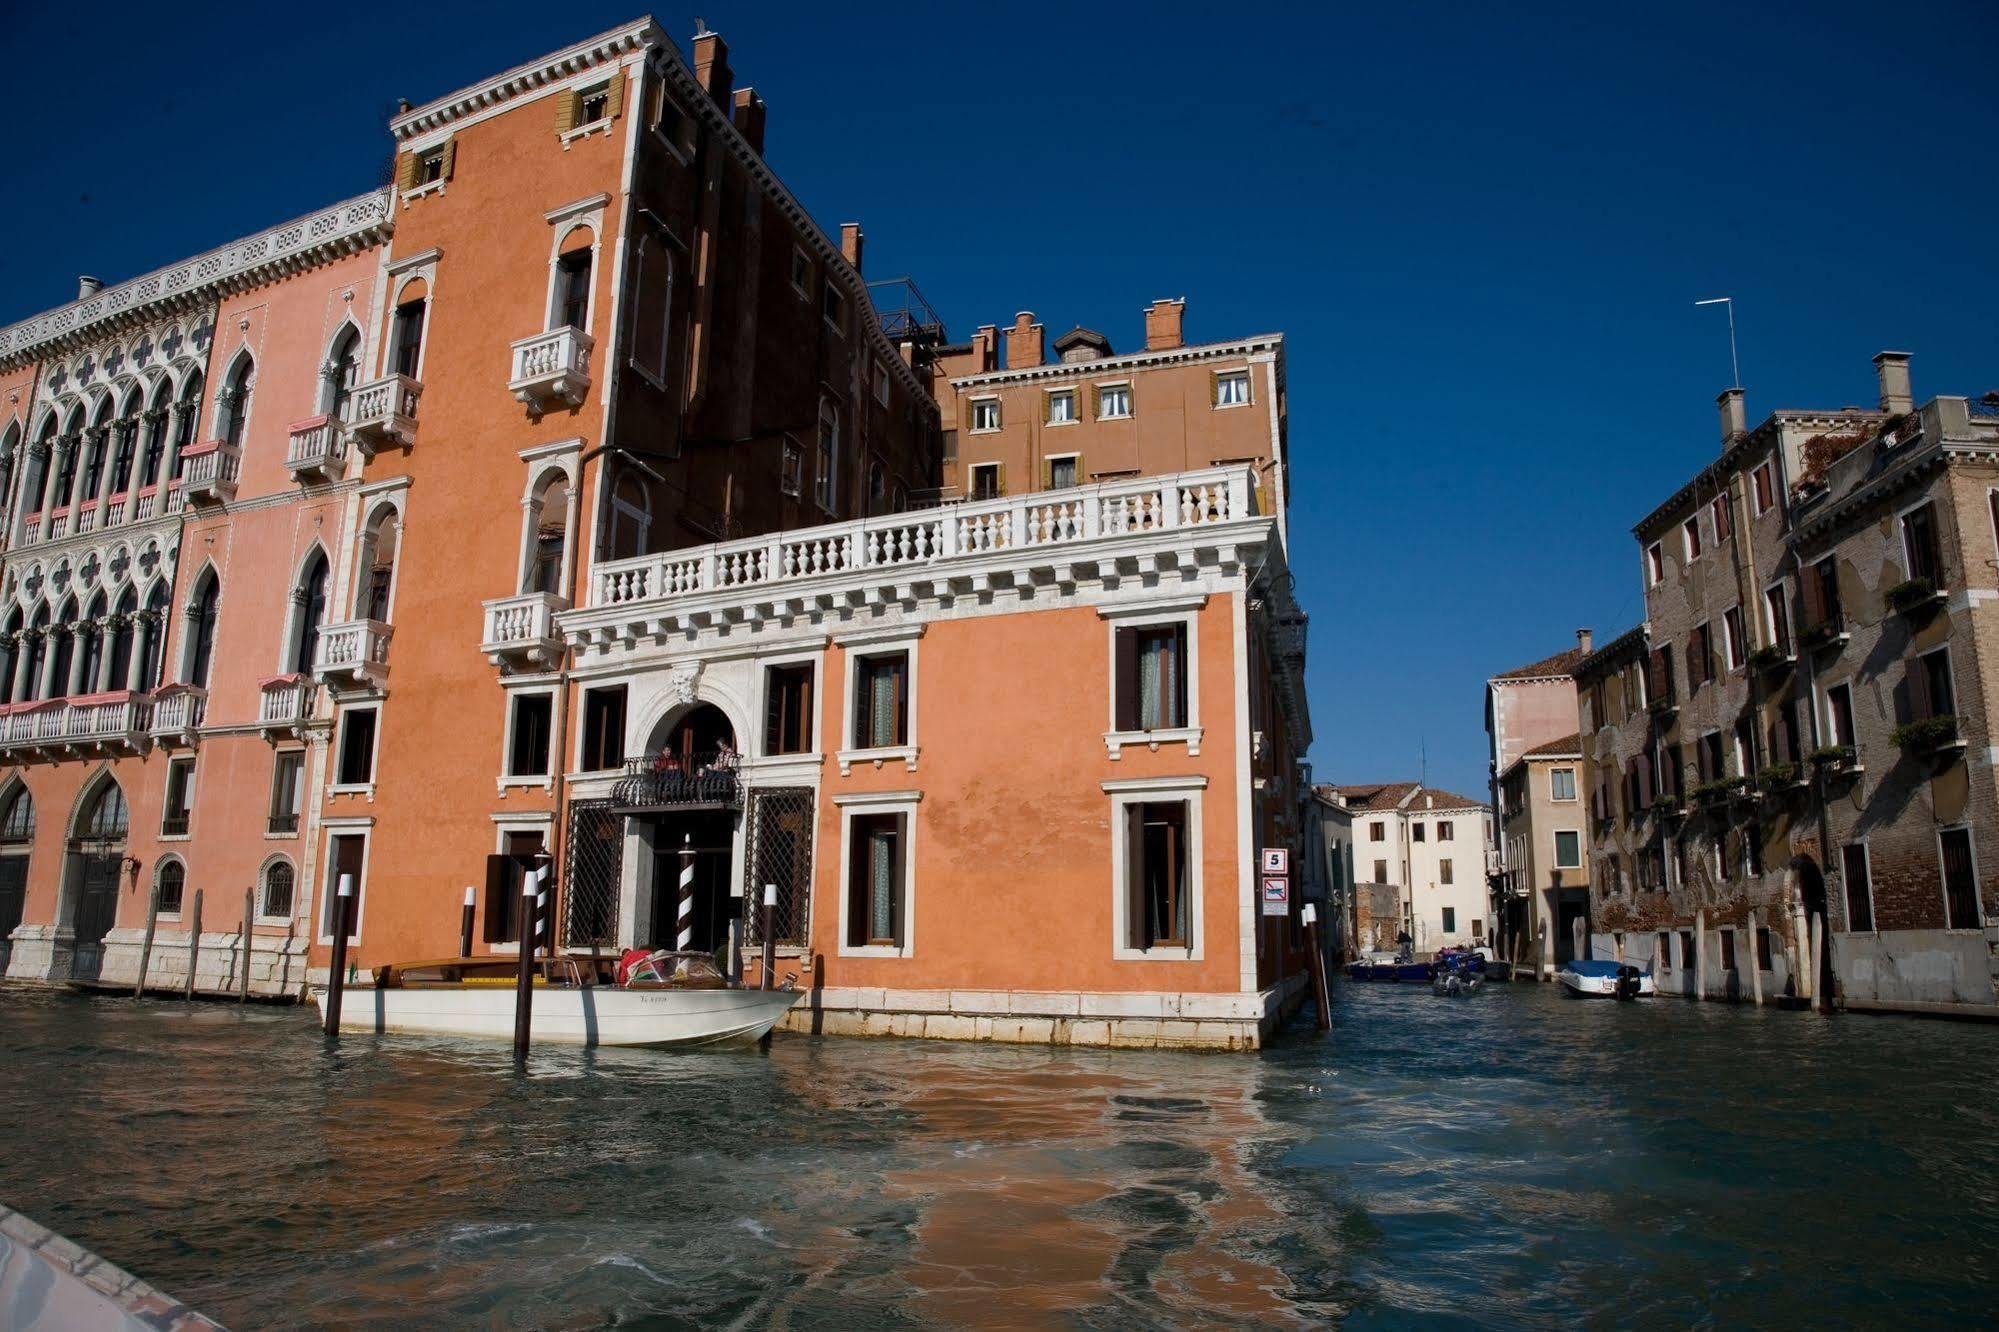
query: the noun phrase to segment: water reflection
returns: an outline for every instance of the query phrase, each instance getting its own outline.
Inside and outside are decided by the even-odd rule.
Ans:
[[[1696,1007],[1566,1004],[1544,987],[1505,988],[1464,1003],[1358,985],[1340,993],[1334,1042],[1298,1038],[1261,1057],[1068,1051],[910,1042],[780,1038],[767,1054],[540,1051],[519,1071],[504,1046],[355,1036],[329,1048],[297,1013],[0,991],[0,1195],[233,1324],[589,1326],[634,1321],[840,1326],[1194,1326],[1325,1322],[1795,1322],[1807,1317],[1983,1318],[1982,1282],[1999,1249],[1999,1118],[1977,1072],[1999,1049],[1991,1029]]]

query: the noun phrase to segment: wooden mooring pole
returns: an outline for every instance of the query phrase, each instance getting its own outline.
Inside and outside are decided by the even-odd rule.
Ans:
[[[768,883],[763,886],[763,896],[760,919],[761,945],[762,943],[760,989],[770,990],[775,988],[774,972],[775,962],[774,918],[777,899],[777,889],[775,883]]]
[[[325,1012],[326,1033],[337,1041],[339,1035],[347,959],[347,945],[354,881],[352,873],[343,873],[339,876],[334,911],[332,951]]]
[[[476,907],[476,888],[468,884],[465,889],[461,920],[460,958],[468,958],[472,957],[475,913]]]
[[[519,937],[519,963],[517,978],[514,1052],[517,1058],[524,1059],[529,1052],[532,1008],[532,979],[535,955],[540,932],[537,908],[542,870],[537,867],[528,870],[523,879]]]
[[[189,940],[187,973],[185,983],[184,998],[190,1002],[194,995],[202,918],[203,890],[198,888],[194,892]]]
[[[250,991],[251,955],[254,914],[254,888],[246,888],[244,894],[241,934],[242,961],[240,980],[239,1002],[247,1003]]]
[[[144,990],[155,938],[159,908],[159,893],[157,882],[151,890],[147,920],[138,967],[138,974],[133,993],[135,998],[142,997]]]
[[[1748,918],[1748,929],[1751,953],[1750,966],[1752,977],[1753,998],[1756,1007],[1761,1007],[1764,1003],[1763,986],[1761,976],[1761,934],[1759,926],[1760,917],[1758,911],[1750,911]]]
[[[743,972],[744,890],[740,881],[731,885],[732,911],[728,929],[727,975],[732,983],[740,985]]]
[[[1319,937],[1316,904],[1308,902],[1301,907],[1308,950],[1308,959],[1316,1005],[1316,1029],[1321,1032],[1330,1031],[1329,993],[1324,956]]]

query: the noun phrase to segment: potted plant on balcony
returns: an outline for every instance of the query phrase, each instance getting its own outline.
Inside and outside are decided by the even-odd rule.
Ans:
[[[1780,644],[1769,644],[1758,648],[1749,655],[1748,662],[1753,670],[1766,673],[1775,671],[1792,664],[1793,658],[1786,647]]]
[[[1897,612],[1906,615],[1914,615],[1936,608],[1946,597],[1931,578],[1919,576],[1909,579],[1889,589],[1885,595],[1886,603]]]
[[[1809,652],[1845,643],[1847,637],[1841,618],[1834,616],[1828,617],[1801,630],[1799,634],[1800,646]]]
[[[1723,806],[1735,793],[1742,779],[1734,778],[1723,778],[1697,784],[1689,793],[1695,805],[1711,810]]]
[[[1939,757],[1962,750],[1966,745],[1960,735],[1957,716],[1950,714],[1941,714],[1909,722],[1895,728],[1891,735],[1892,741],[1906,753],[1924,757]]]
[[[1759,770],[1756,779],[1757,787],[1768,797],[1777,797],[1805,786],[1801,765],[1794,762],[1780,761],[1767,764]]]
[[[1853,746],[1836,744],[1818,747],[1808,756],[1815,773],[1831,778],[1848,776],[1858,771],[1857,752]]]

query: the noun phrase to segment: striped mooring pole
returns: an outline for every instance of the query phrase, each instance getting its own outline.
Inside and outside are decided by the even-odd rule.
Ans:
[[[691,834],[685,834],[680,857],[677,948],[682,951],[692,950],[693,941],[693,925],[695,854],[691,846]]]

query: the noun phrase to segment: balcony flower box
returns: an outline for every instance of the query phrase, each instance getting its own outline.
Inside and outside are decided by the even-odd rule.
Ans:
[[[1891,740],[1904,752],[1923,757],[1942,757],[1962,751],[1966,746],[1955,715],[1942,714],[1909,722],[1899,726],[1891,733]]]
[[[1662,820],[1677,820],[1683,818],[1688,810],[1684,797],[1663,794],[1656,797],[1649,808],[1652,813]]]
[[[1849,637],[1840,618],[1832,617],[1803,629],[1798,636],[1801,648],[1814,652],[1845,645]]]
[[[1889,589],[1885,595],[1886,602],[1896,612],[1906,615],[1918,615],[1932,610],[1944,602],[1946,595],[1930,578],[1916,577],[1905,581]]]
[[[1670,718],[1678,712],[1678,701],[1670,695],[1661,697],[1655,697],[1648,703],[1648,711],[1653,718],[1663,720]]]
[[[1796,660],[1785,645],[1771,644],[1758,648],[1749,655],[1748,662],[1752,670],[1763,673],[1771,673],[1787,668]]]
[[[1824,776],[1835,778],[1853,775],[1861,771],[1856,749],[1849,745],[1827,745],[1814,750],[1809,756],[1809,761],[1814,771]]]
[[[1695,804],[1708,809],[1718,808],[1743,794],[1747,788],[1746,778],[1728,777],[1695,785],[1689,793]]]
[[[1756,777],[1756,785],[1766,796],[1776,797],[1801,789],[1806,785],[1801,764],[1791,762],[1773,762],[1760,769]]]

